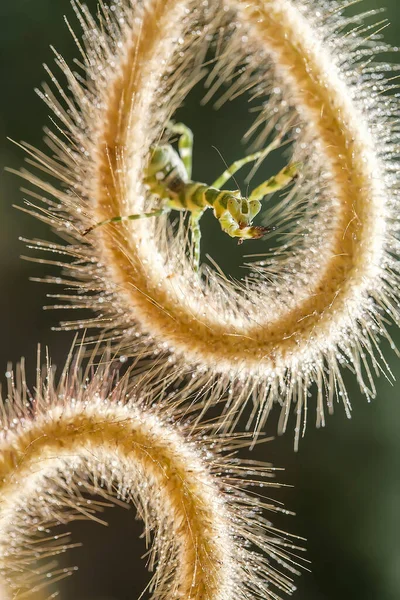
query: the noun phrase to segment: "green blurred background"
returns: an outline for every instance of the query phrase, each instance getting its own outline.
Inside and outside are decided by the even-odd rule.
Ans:
[[[382,377],[378,382],[378,398],[369,405],[361,395],[353,377],[347,372],[345,378],[353,405],[353,420],[346,420],[342,406],[337,406],[334,416],[329,418],[325,430],[315,430],[310,409],[308,430],[297,454],[293,453],[292,431],[259,448],[256,455],[286,469],[278,476],[281,481],[295,487],[272,492],[275,498],[297,513],[296,517],[273,518],[277,525],[306,538],[312,573],[305,573],[298,581],[297,600],[397,600],[400,596],[400,531],[399,506],[400,496],[399,383],[392,385]],[[67,0],[0,0],[1,49],[0,100],[1,179],[0,258],[2,344],[0,348],[0,371],[5,372],[7,361],[16,362],[22,354],[28,359],[30,380],[33,384],[36,343],[49,344],[55,364],[63,363],[72,338],[71,334],[51,332],[50,328],[57,324],[57,313],[42,311],[49,288],[38,283],[28,282],[29,277],[43,275],[47,268],[20,259],[21,254],[28,253],[18,236],[49,239],[47,228],[26,215],[12,208],[12,204],[22,204],[19,178],[3,172],[4,166],[20,168],[24,157],[22,151],[5,139],[24,140],[43,149],[41,126],[49,124],[48,111],[32,90],[44,79],[43,62],[53,62],[49,44],[53,44],[69,60],[77,54],[62,17],[64,13],[72,18],[72,10]],[[82,540],[85,546],[70,553],[67,564],[79,564],[81,570],[60,586],[63,598],[82,600],[125,600],[138,597],[149,578],[140,556],[146,551],[139,537],[141,530],[132,511],[115,508],[106,512],[111,527],[106,528],[90,523],[80,523],[72,527],[75,541]],[[216,145],[229,163],[245,152],[239,141],[249,120],[241,100],[218,112],[198,106],[198,92],[191,95],[179,115],[195,132],[195,177],[209,182],[224,169],[210,145]],[[233,247],[220,237],[217,225],[210,220],[203,229],[206,247],[224,268],[228,268]],[[385,40],[399,44],[400,6],[397,0],[365,0],[362,4],[364,9],[381,7],[384,1],[391,27],[385,30]],[[400,378],[400,362],[386,346],[384,352],[395,375]],[[393,328],[392,334],[400,345],[400,335]],[[93,10],[96,0],[86,2]],[[273,433],[275,424],[269,423],[269,431]],[[213,246],[212,239],[217,239],[221,245]]]

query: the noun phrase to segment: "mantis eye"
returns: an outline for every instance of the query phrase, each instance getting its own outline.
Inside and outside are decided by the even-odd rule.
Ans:
[[[257,200],[253,200],[249,202],[249,209],[251,216],[252,219],[260,212],[261,208],[261,203]]]

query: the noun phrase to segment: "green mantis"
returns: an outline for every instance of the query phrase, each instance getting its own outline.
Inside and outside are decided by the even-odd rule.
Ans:
[[[253,225],[253,220],[262,208],[261,200],[267,195],[280,190],[290,184],[298,173],[299,163],[292,163],[283,168],[279,173],[262,183],[251,192],[248,198],[242,196],[240,191],[221,190],[222,186],[241,168],[245,165],[263,158],[271,151],[273,144],[267,148],[236,161],[230,166],[210,185],[192,180],[193,133],[183,122],[169,125],[171,132],[179,135],[178,152],[169,144],[154,146],[151,150],[150,157],[144,173],[144,182],[150,192],[160,199],[160,208],[149,212],[127,215],[119,215],[100,222],[85,231],[84,236],[95,228],[106,224],[159,216],[174,210],[190,212],[190,226],[192,237],[194,271],[199,270],[201,233],[199,221],[206,209],[213,208],[214,215],[221,225],[221,229],[231,237],[237,238],[240,244],[246,239],[259,239],[271,229],[268,227]]]

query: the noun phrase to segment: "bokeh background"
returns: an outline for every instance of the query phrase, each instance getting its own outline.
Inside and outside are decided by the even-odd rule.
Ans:
[[[400,596],[400,428],[399,381],[393,385],[382,377],[378,382],[377,399],[369,405],[362,397],[351,373],[344,373],[353,406],[353,419],[348,421],[340,404],[324,430],[316,430],[310,413],[308,430],[297,454],[293,452],[292,432],[259,447],[256,455],[286,469],[279,476],[280,481],[295,486],[272,492],[275,498],[297,513],[296,517],[273,518],[280,527],[306,537],[312,573],[304,573],[298,582],[297,600],[397,600]],[[43,149],[41,127],[49,122],[48,111],[32,90],[45,78],[42,63],[53,62],[49,44],[53,44],[69,60],[78,55],[62,18],[64,13],[73,18],[69,0],[0,0],[0,154],[0,204],[0,318],[1,322],[0,373],[6,372],[7,361],[16,362],[22,355],[27,357],[32,385],[37,342],[49,346],[55,363],[63,364],[72,338],[71,334],[50,331],[59,316],[53,311],[43,311],[49,287],[28,280],[44,274],[46,267],[21,260],[20,255],[28,253],[19,237],[49,239],[47,227],[11,207],[22,203],[21,180],[3,170],[5,166],[18,169],[23,163],[23,152],[5,138],[24,140]],[[62,599],[91,600],[126,600],[138,597],[150,578],[140,557],[146,550],[140,538],[141,526],[134,518],[134,510],[115,508],[106,511],[109,528],[91,523],[80,523],[71,527],[75,541],[83,541],[83,548],[72,550],[67,563],[79,564],[79,571],[59,586]],[[178,115],[195,131],[195,177],[209,182],[224,169],[220,159],[211,146],[217,146],[228,163],[244,153],[240,140],[249,120],[242,100],[217,112],[199,105],[200,93],[194,92]],[[230,269],[232,247],[222,240],[217,225],[210,220],[203,228],[205,247],[224,268]],[[392,25],[385,31],[385,39],[395,45],[399,44],[400,6],[397,0],[365,0],[356,10],[387,7],[386,16]],[[387,347],[383,348],[395,376],[400,377],[400,360]],[[393,326],[392,333],[400,346],[400,336]],[[87,4],[94,10],[96,0],[88,0]],[[275,432],[272,421],[268,431]]]

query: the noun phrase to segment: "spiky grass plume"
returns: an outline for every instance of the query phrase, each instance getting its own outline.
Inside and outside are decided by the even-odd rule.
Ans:
[[[244,492],[246,487],[261,485],[278,485],[265,480],[273,475],[271,467],[256,461],[240,461],[234,455],[246,442],[242,435],[220,436],[213,425],[196,426],[180,394],[162,394],[156,399],[140,384],[132,385],[129,371],[122,377],[111,356],[103,356],[104,362],[96,368],[90,363],[84,372],[78,355],[65,368],[58,384],[54,383],[54,371],[49,364],[42,373],[39,365],[35,394],[29,395],[22,364],[15,375],[9,370],[9,392],[7,400],[1,403],[0,446],[0,570],[2,581],[10,597],[23,597],[51,581],[72,573],[73,569],[52,570],[37,560],[65,552],[68,547],[65,538],[51,536],[51,526],[81,518],[96,519],[96,502],[87,495],[94,494],[133,503],[143,523],[145,538],[151,548],[148,563],[155,570],[150,587],[153,599],[217,600],[261,598],[277,599],[281,592],[291,592],[294,588],[291,576],[281,573],[280,568],[295,574],[297,570],[293,543],[266,520],[263,510],[279,510],[271,503]]]
[[[309,389],[313,382],[317,388],[317,425],[324,425],[326,407],[332,412],[335,398],[341,398],[349,415],[351,406],[342,380],[341,366],[352,368],[367,398],[375,395],[373,376],[387,367],[379,349],[378,336],[388,336],[385,323],[388,315],[398,323],[398,188],[396,170],[398,155],[398,100],[387,93],[394,68],[389,63],[376,64],[376,53],[391,51],[363,14],[348,19],[340,2],[319,0],[217,0],[202,2],[187,0],[119,0],[109,7],[101,4],[99,20],[95,21],[84,6],[73,4],[83,29],[83,42],[78,42],[84,74],[73,72],[57,54],[56,61],[67,80],[68,95],[50,72],[54,91],[46,85],[41,95],[55,114],[60,129],[47,132],[47,141],[54,155],[50,158],[26,146],[38,167],[61,181],[59,188],[29,173],[24,176],[40,189],[40,199],[47,203],[46,209],[27,207],[68,238],[68,245],[36,243],[37,248],[66,254],[75,259],[65,269],[64,285],[75,286],[76,292],[62,297],[74,306],[92,309],[98,316],[83,322],[63,324],[64,328],[90,326],[101,328],[126,345],[126,352],[162,356],[171,377],[193,374],[191,386],[210,391],[210,400],[223,393],[228,393],[227,411],[242,409],[251,397],[260,430],[276,400],[283,405],[279,427],[284,432],[292,403],[297,413],[296,440],[307,412]],[[96,228],[88,240],[79,234],[86,227],[113,216],[138,212],[155,204],[142,185],[142,173],[150,145],[162,137],[165,124],[199,77],[208,47],[217,55],[207,79],[210,98],[223,88],[218,104],[248,89],[263,108],[251,130],[260,148],[275,128],[285,131],[296,121],[294,157],[303,163],[302,178],[291,193],[267,214],[269,224],[278,223],[283,231],[276,250],[249,265],[250,275],[235,283],[204,266],[201,278],[194,272],[186,252],[185,228],[172,235],[164,219]]]

